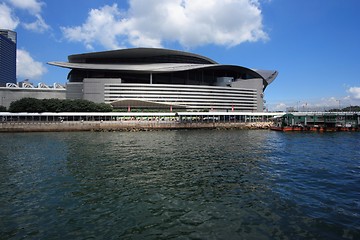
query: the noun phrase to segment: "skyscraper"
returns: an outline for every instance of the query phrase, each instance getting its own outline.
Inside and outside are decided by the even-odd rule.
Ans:
[[[0,86],[5,86],[7,82],[8,83],[16,83],[16,39],[17,37],[16,32],[9,30],[4,29],[0,29]]]

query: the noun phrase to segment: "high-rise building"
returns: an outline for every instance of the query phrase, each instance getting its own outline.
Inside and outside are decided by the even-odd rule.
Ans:
[[[8,83],[16,83],[16,40],[17,42],[16,36],[17,38],[16,32],[9,30],[4,29],[0,29],[0,86],[5,86],[7,82]]]

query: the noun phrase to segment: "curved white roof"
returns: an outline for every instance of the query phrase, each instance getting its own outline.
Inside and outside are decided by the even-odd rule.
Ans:
[[[124,49],[109,51],[89,53],[73,55],[68,56],[70,62],[50,62],[47,64],[71,69],[86,70],[118,71],[129,72],[154,73],[160,73],[186,71],[197,69],[217,69],[244,72],[264,80],[265,87],[273,81],[277,76],[279,72],[272,70],[256,70],[240,66],[219,64],[212,60],[203,56],[186,52],[174,50],[153,48],[134,48],[132,49]]]
[[[48,64],[56,66],[61,67],[72,69],[104,70],[119,71],[135,72],[152,73],[158,73],[171,72],[192,70],[196,69],[217,68],[229,68],[242,70],[246,70],[256,75],[260,78],[262,78],[269,84],[277,77],[278,73],[277,71],[265,70],[255,70],[233,65],[213,64],[199,64],[177,63],[164,63],[142,64],[104,64],[82,63],[56,62],[49,62]]]
[[[56,66],[73,69],[80,69],[103,70],[127,71],[147,72],[151,73],[162,72],[181,71],[209,67],[213,67],[215,64],[193,64],[171,63],[165,63],[143,64],[102,64],[80,63],[56,62],[49,62],[49,64]]]

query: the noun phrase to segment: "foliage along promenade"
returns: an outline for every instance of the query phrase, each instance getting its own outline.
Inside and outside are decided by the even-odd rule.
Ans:
[[[15,101],[11,103],[9,108],[9,112],[112,112],[112,106],[108,104],[102,103],[96,103],[86,100],[73,100],[65,99],[67,100],[53,99],[46,99],[26,98],[22,98],[22,99]]]

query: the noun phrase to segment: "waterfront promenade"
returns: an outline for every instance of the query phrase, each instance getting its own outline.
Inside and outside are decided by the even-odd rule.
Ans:
[[[273,126],[283,129],[285,127],[293,129],[295,127],[301,129],[309,128],[320,129],[359,129],[360,113],[356,112],[295,112],[291,113],[277,112],[92,112],[69,112],[53,113],[49,112],[39,113],[16,113],[2,112],[0,115],[0,132],[49,132],[72,131],[141,131],[175,129],[268,129]]]
[[[140,113],[124,112],[96,113],[9,113],[5,112],[0,114],[0,132],[39,132],[74,131],[142,131],[168,129],[266,129],[270,127],[272,123],[271,119],[275,116],[276,113],[256,113],[234,112],[176,112],[161,113],[155,112],[151,113],[139,112]]]

